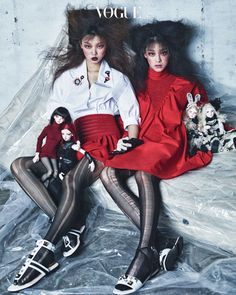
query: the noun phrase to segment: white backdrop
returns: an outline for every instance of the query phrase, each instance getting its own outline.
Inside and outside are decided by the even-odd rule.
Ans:
[[[144,19],[138,21],[146,22],[155,18],[159,20],[166,20],[164,19],[176,20],[183,19],[197,27],[197,33],[190,48],[193,59],[199,63],[203,73],[206,73],[212,78],[217,95],[232,94],[236,93],[235,87],[236,75],[235,71],[236,65],[236,1],[228,0],[151,0],[147,1],[139,0],[129,1],[125,0],[107,1],[103,0],[97,1],[70,1],[70,4],[77,8],[91,3],[96,6],[103,7],[112,3],[114,7],[125,6],[129,8],[137,7],[138,15]],[[64,11],[69,0],[53,0],[49,1],[45,0],[38,1],[34,0],[1,0],[0,5],[0,77],[1,81],[0,94],[0,113],[4,110],[17,92],[32,75],[41,62],[39,54],[53,44],[65,21]]]

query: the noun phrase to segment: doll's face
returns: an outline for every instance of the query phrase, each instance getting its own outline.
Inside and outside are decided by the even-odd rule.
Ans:
[[[62,124],[64,122],[64,118],[62,116],[58,115],[54,115],[54,117],[53,117],[56,123],[58,124]]]
[[[193,107],[192,107],[187,110],[187,114],[190,119],[194,119],[197,115],[198,114],[198,110],[195,106]]]
[[[215,112],[214,110],[215,109],[210,106],[206,108],[205,113],[207,118],[212,118],[213,117]]]
[[[147,47],[145,51],[144,56],[146,58],[150,68],[157,72],[161,72],[167,67],[169,60],[169,51],[167,47],[162,45],[162,44],[155,42],[154,42],[147,46]]]
[[[93,64],[99,64],[102,60],[106,53],[106,48],[107,48],[105,40],[97,36],[86,35],[82,40],[80,46],[83,51],[86,61]]]
[[[62,137],[64,141],[70,141],[72,137],[72,134],[70,130],[66,129],[62,129],[61,132]]]

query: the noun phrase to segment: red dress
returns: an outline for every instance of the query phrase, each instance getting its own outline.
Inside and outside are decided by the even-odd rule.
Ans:
[[[58,124],[54,121],[53,124],[47,125],[43,130],[39,136],[38,138],[36,152],[40,152],[39,153],[40,158],[45,157],[56,159],[57,157],[57,149],[61,140],[62,140],[61,131],[64,125],[65,124]],[[43,139],[46,138],[45,144],[43,146]]]
[[[117,168],[133,170],[140,170],[145,171],[162,179],[166,179],[175,177],[189,170],[196,169],[206,165],[211,161],[212,155],[210,152],[206,153],[198,151],[196,155],[190,158],[188,154],[186,130],[182,119],[187,103],[186,93],[190,92],[194,95],[198,93],[201,95],[201,101],[204,102],[208,101],[205,91],[198,85],[183,78],[170,74],[166,71],[158,73],[150,69],[148,73],[147,86],[147,90],[138,96],[140,108],[141,120],[140,133],[139,138],[144,139],[144,144],[124,154],[114,156],[114,158],[105,162],[106,166]]]

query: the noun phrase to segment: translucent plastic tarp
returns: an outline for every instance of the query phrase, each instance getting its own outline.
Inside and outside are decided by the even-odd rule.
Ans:
[[[235,250],[236,246],[235,230],[236,226],[236,170],[235,151],[215,155],[210,165],[202,169],[190,172],[174,179],[162,181],[163,206],[160,227],[163,236],[175,236],[180,233],[184,238],[184,251],[174,271],[168,272],[161,272],[145,284],[138,294],[185,295],[204,294],[236,294],[236,284],[235,280],[236,266]],[[27,255],[35,245],[35,241],[44,236],[50,224],[47,216],[35,206],[11,177],[9,167],[13,159],[23,155],[33,155],[37,136],[46,122],[45,113],[45,105],[49,94],[52,77],[52,63],[44,60],[37,72],[16,95],[8,109],[0,117],[0,133],[2,140],[0,146],[0,294],[8,294],[6,290]],[[77,256],[70,258],[63,258],[61,252],[59,243],[56,253],[60,266],[58,270],[45,278],[34,286],[17,294],[38,294],[42,295],[51,294],[81,294],[85,295],[94,294],[100,295],[111,294],[118,277],[125,272],[134,254],[138,241],[139,235],[137,230],[131,223],[118,209],[106,192],[99,180],[85,192],[85,199],[90,209],[86,225],[86,231],[83,237],[83,243]],[[222,111],[228,113],[230,121],[236,126],[236,104],[234,96],[226,95],[222,98],[224,102]],[[55,47],[65,45],[66,37],[63,31],[58,38]],[[130,178],[129,185],[136,191],[134,180]]]
[[[17,294],[56,294],[81,294],[85,295],[94,294],[111,294],[118,277],[125,271],[134,254],[138,241],[138,231],[120,211],[106,208],[110,203],[110,199],[105,200],[106,196],[98,202],[99,195],[93,194],[102,188],[99,180],[85,195],[91,206],[87,220],[85,234],[83,238],[83,243],[77,256],[70,258],[63,258],[58,244],[56,253],[60,266],[58,270],[46,277],[34,286]],[[188,218],[189,224],[196,222],[196,217],[208,215],[208,209],[203,209],[201,215],[199,207],[192,206],[191,211],[182,213],[185,208],[175,207],[171,211],[171,205],[168,209],[167,223],[161,227],[162,233],[167,236],[175,235],[173,224],[177,225],[176,230],[181,229],[185,238],[184,251],[174,271],[161,272],[146,283],[144,287],[140,290],[139,294],[189,295],[196,294],[235,294],[236,288],[235,276],[236,268],[236,257],[231,251],[224,250],[214,245],[214,234],[218,225],[214,225],[209,216],[209,225],[204,224],[202,231],[204,233],[201,237],[201,225],[197,223],[195,230],[189,231],[189,227],[185,232],[182,225],[182,218]],[[0,294],[7,294],[6,290],[25,258],[26,254],[30,252],[35,245],[35,241],[43,236],[47,230],[49,223],[47,216],[34,206],[32,202],[12,179],[1,181],[1,194],[9,195],[8,201],[0,207]],[[219,223],[219,231],[223,230],[221,236],[222,241],[227,235],[227,230],[220,229],[222,225]],[[208,244],[205,239],[205,226],[209,230]],[[227,209],[221,217],[225,217],[225,225],[227,222]],[[235,222],[230,225],[235,228]],[[181,215],[179,222],[177,216]],[[172,185],[164,183],[168,187]],[[112,209],[116,209],[112,203]],[[163,221],[166,218],[164,213]],[[220,237],[217,243],[220,244]],[[232,234],[232,244],[234,238]],[[5,173],[1,174],[6,177]]]

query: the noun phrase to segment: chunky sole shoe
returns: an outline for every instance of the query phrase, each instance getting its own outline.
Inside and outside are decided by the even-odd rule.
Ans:
[[[56,269],[60,265],[54,261],[54,254],[53,254],[55,247],[49,241],[43,240],[38,240],[36,244],[37,245],[33,250],[28,256],[25,262],[19,272],[16,276],[14,280],[13,284],[8,287],[8,292],[16,292],[27,288],[32,286],[42,279],[45,276]]]
[[[178,237],[175,242],[172,248],[167,248],[160,251],[160,264],[163,270],[167,271],[169,270],[173,270],[175,266],[177,260],[181,254],[183,249],[183,239],[182,237]]]
[[[79,248],[81,240],[80,242],[80,240],[81,236],[85,229],[85,225],[83,225],[79,230],[75,229],[71,229],[67,234],[67,235],[63,237],[64,247],[63,252],[63,256],[66,257],[72,256],[77,250]]]

